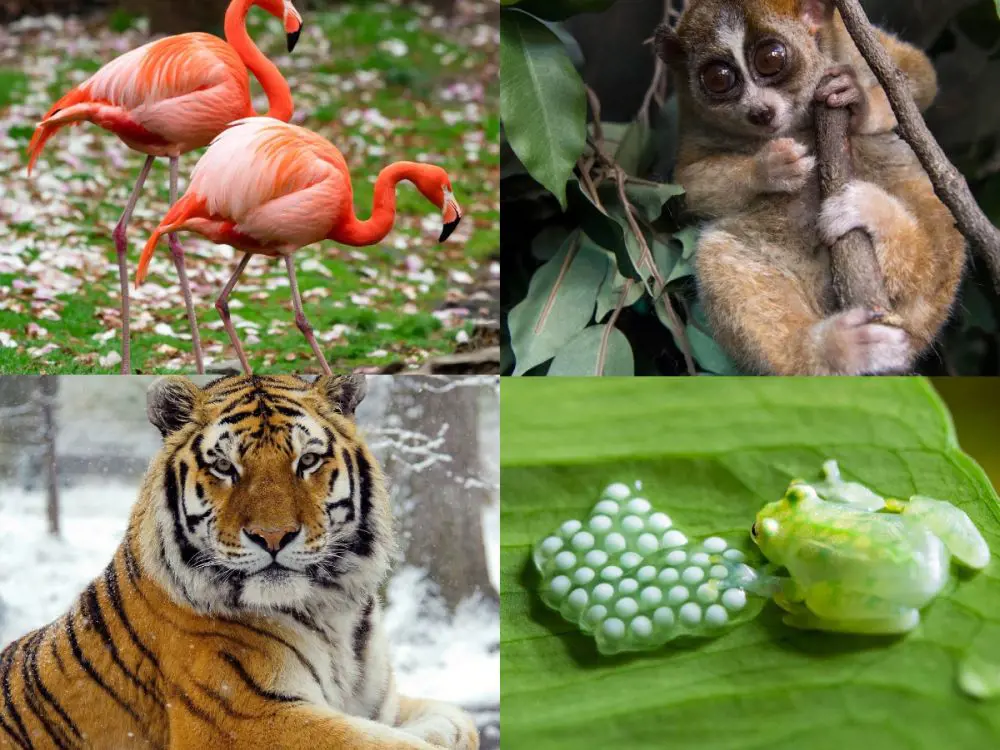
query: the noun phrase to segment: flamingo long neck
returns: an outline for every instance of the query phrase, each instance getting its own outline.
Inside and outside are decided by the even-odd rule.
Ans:
[[[275,65],[261,52],[248,35],[246,28],[246,17],[254,0],[232,0],[225,14],[224,30],[227,41],[236,51],[240,58],[260,83],[268,99],[269,106],[267,115],[288,123],[294,108],[289,85]]]
[[[343,244],[360,247],[373,245],[384,239],[393,227],[396,210],[396,185],[402,180],[412,180],[426,165],[410,162],[397,162],[383,169],[377,177],[374,189],[373,211],[369,219],[360,221],[355,214],[352,206],[350,215],[330,233],[329,238]]]

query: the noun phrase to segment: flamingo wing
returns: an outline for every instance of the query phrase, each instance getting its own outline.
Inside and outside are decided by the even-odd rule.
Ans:
[[[237,54],[226,42],[209,34],[195,32],[154,41],[130,51],[111,61],[78,86],[70,90],[55,103],[39,124],[29,144],[29,173],[48,139],[64,126],[86,120],[93,121],[119,135],[130,145],[145,144],[160,147],[168,145],[176,134],[156,132],[165,115],[157,104],[217,87],[226,88],[226,99],[238,114],[248,112],[250,99],[248,74]],[[197,103],[188,101],[186,108],[190,111]]]
[[[217,240],[242,238],[241,247],[258,252],[286,252],[322,239],[333,224],[339,211],[350,204],[352,197],[346,161],[340,152],[324,138],[306,129],[267,117],[250,117],[235,122],[215,139],[195,167],[186,194],[173,206],[147,242],[140,256],[136,279],[137,285],[144,281],[153,251],[161,235],[183,228],[199,231]]]

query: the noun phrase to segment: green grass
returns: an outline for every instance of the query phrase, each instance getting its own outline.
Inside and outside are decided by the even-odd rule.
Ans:
[[[428,159],[448,170],[466,216],[455,241],[440,245],[421,221],[437,213],[410,184],[398,188],[397,226],[382,244],[359,251],[325,242],[300,250],[295,257],[305,310],[318,335],[347,325],[347,337],[320,343],[332,367],[342,369],[402,362],[409,367],[455,349],[457,336],[472,323],[435,317],[462,286],[448,277],[484,279],[499,247],[497,86],[487,71],[496,64],[496,45],[470,45],[471,31],[435,30],[411,9],[356,3],[338,11],[307,14],[302,38],[293,56],[286,55],[282,24],[255,9],[248,22],[251,36],[288,78],[303,126],[319,132],[344,152],[352,173],[358,216],[370,214],[374,175],[391,161]],[[118,365],[101,366],[99,358],[119,349],[116,258],[111,233],[144,157],[118,144],[114,136],[90,124],[61,131],[48,144],[32,179],[25,178],[23,155],[34,124],[53,100],[117,55],[114,43],[134,47],[148,40],[131,17],[115,13],[88,32],[102,43],[97,56],[72,55],[25,34],[18,56],[33,60],[34,77],[0,67],[0,113],[36,92],[34,116],[13,118],[4,135],[18,143],[17,153],[0,160],[0,182],[21,210],[0,215],[0,242],[18,242],[21,268],[5,268],[0,253],[0,327],[18,346],[0,348],[0,372],[117,373]],[[319,371],[308,346],[294,324],[289,288],[272,284],[286,276],[280,260],[255,257],[233,295],[233,314],[258,327],[260,343],[247,343],[247,329],[240,329],[253,368],[260,371]],[[188,333],[182,298],[175,288],[159,299],[146,294],[132,299],[132,361],[137,372],[193,371],[190,340],[154,333],[155,325],[166,323],[178,334]],[[213,304],[235,261],[193,233],[182,235],[206,354],[215,361],[236,358]],[[168,207],[168,162],[156,160],[129,230],[129,267],[133,272],[139,249]],[[446,101],[442,93],[450,85],[485,87],[477,116],[469,116],[464,101]],[[155,255],[149,283],[176,287],[176,276],[164,241]],[[434,278],[408,278],[407,256],[417,256]],[[181,191],[200,154],[181,157]],[[365,126],[365,113],[375,110],[393,127]],[[401,40],[408,52],[395,57],[386,40]],[[480,142],[475,162],[466,158],[465,142]],[[55,289],[54,300],[34,293],[39,286]],[[103,341],[94,337],[116,328],[116,335]],[[367,305],[352,302],[352,294],[370,299]],[[48,343],[58,348],[34,357]],[[470,318],[482,312],[472,305]],[[328,273],[314,269],[318,260]],[[254,80],[254,97],[262,93]]]

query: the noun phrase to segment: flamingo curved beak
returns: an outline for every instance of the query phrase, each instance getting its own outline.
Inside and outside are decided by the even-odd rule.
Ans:
[[[290,54],[294,49],[300,36],[301,30],[301,26],[297,30],[287,33],[286,37],[287,39],[287,49]]]
[[[457,227],[461,220],[462,216],[461,208],[451,191],[445,190],[444,192],[443,225],[441,234],[439,238],[439,243],[445,242],[451,235]]]

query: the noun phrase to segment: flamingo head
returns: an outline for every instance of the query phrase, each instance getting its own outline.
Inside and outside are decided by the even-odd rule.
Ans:
[[[287,38],[287,48],[289,52],[293,50],[298,40],[303,22],[300,14],[289,0],[254,0],[254,3],[273,16],[283,20]]]
[[[462,211],[453,193],[450,179],[445,169],[432,165],[421,165],[420,172],[412,176],[412,181],[420,192],[433,204],[443,211],[443,224],[439,242],[444,242],[451,235],[458,225],[462,217]]]

